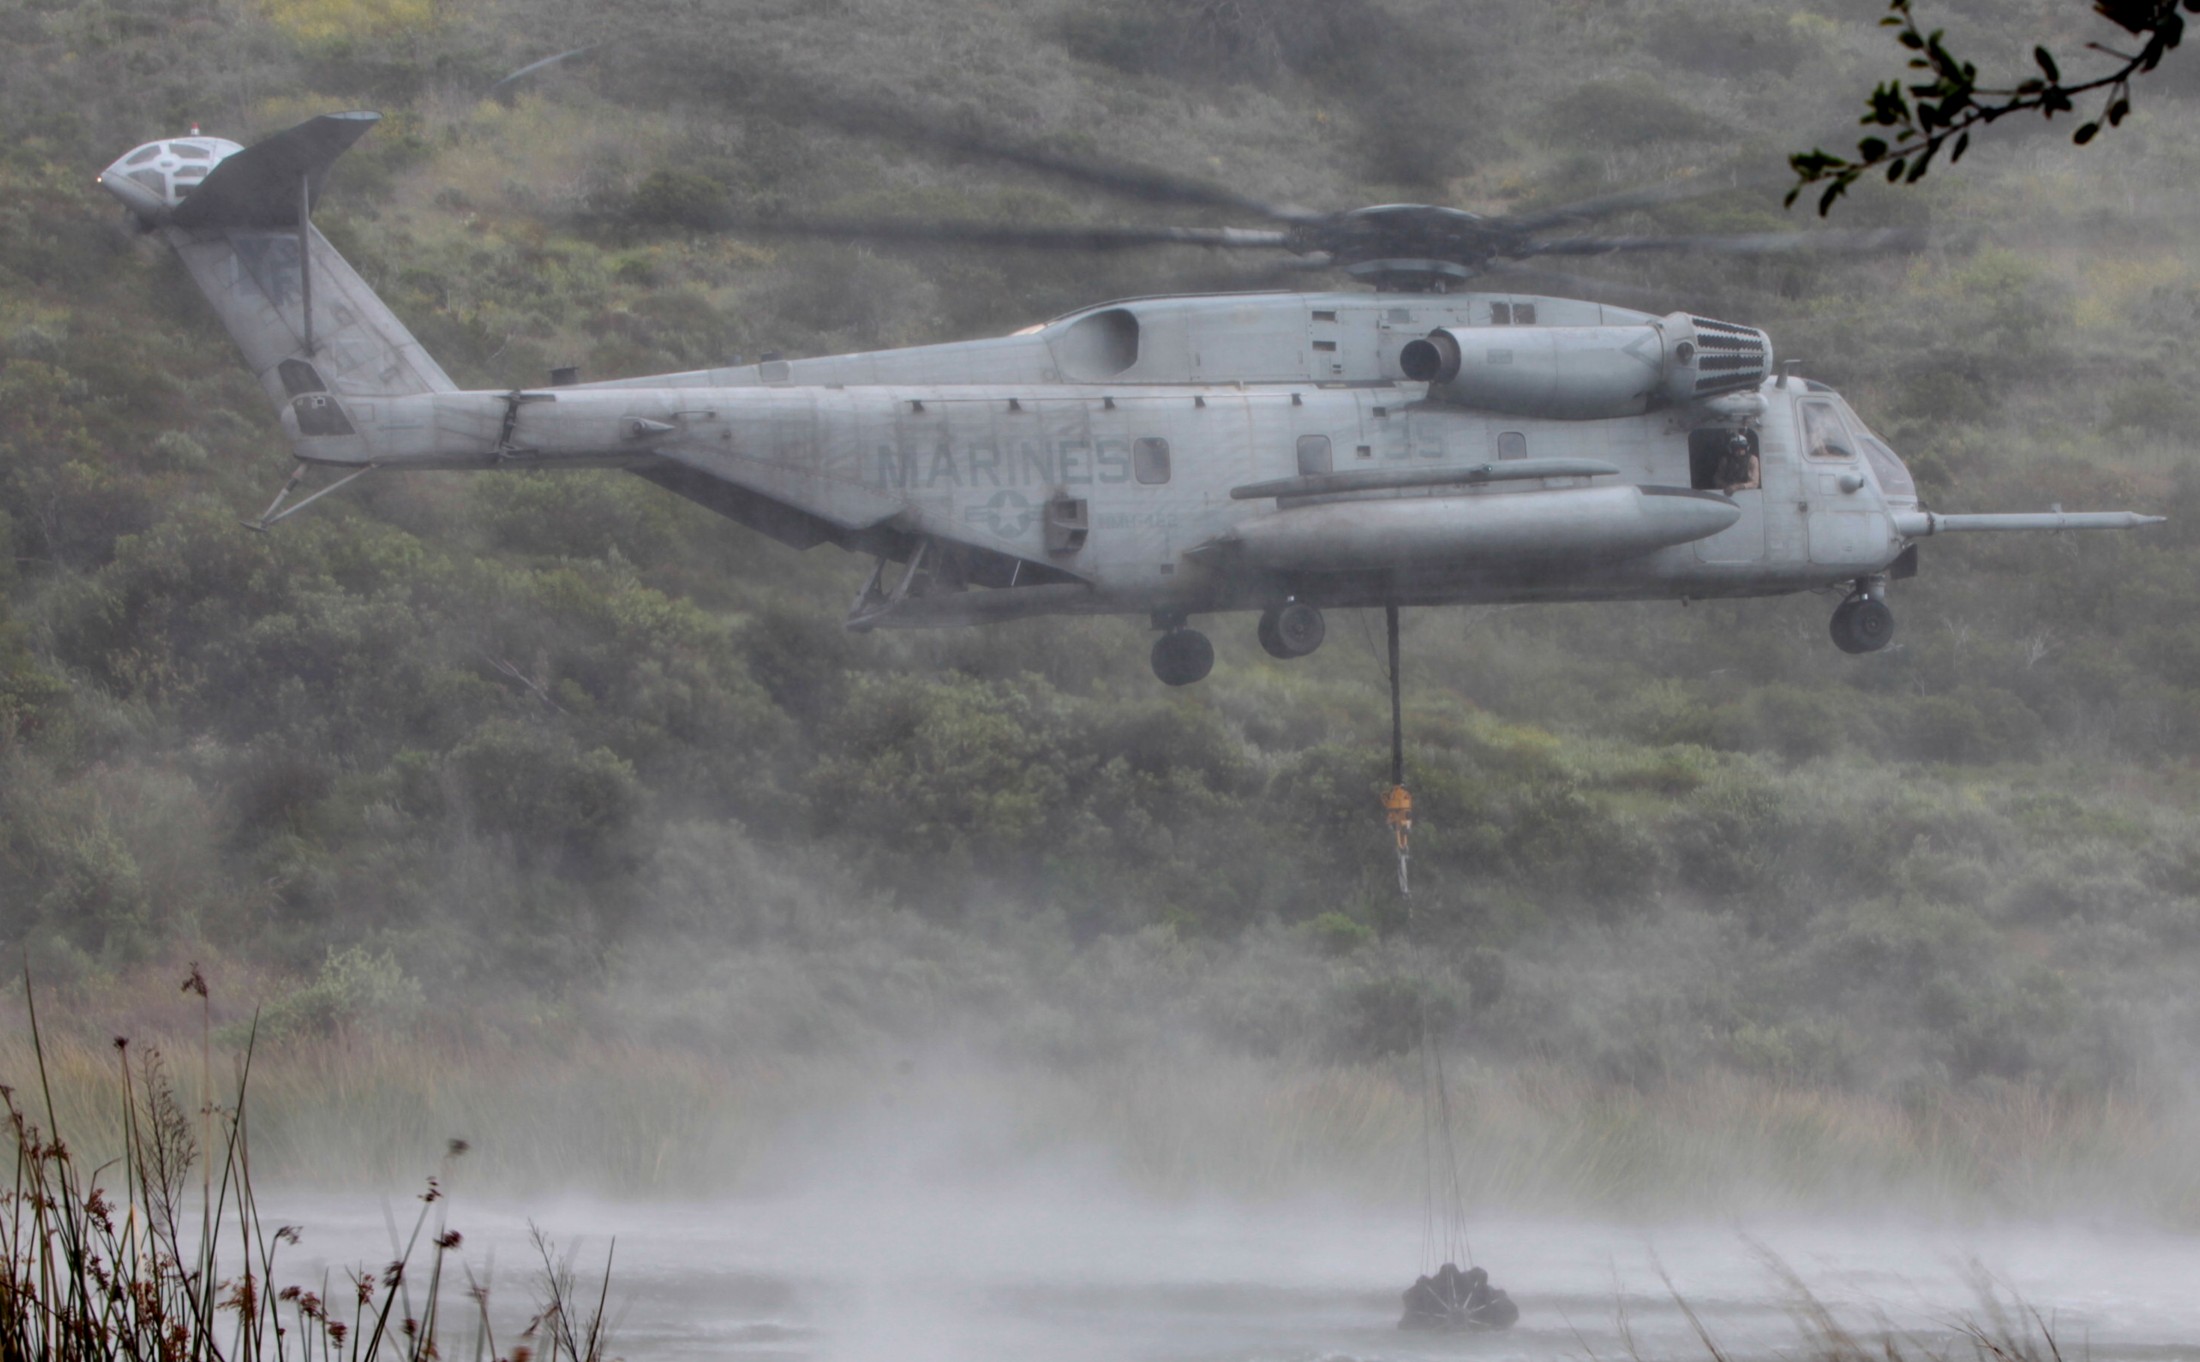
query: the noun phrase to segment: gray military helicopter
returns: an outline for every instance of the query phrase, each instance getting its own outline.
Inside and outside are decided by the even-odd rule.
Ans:
[[[1549,231],[1655,201],[1664,190],[1502,218],[1405,203],[1332,214],[1300,213],[1154,177],[1155,194],[1264,213],[1271,228],[1021,228],[854,222],[772,223],[773,229],[847,238],[1104,249],[1182,243],[1273,251],[1371,283],[1374,291],[1169,295],[1104,303],[995,339],[585,383],[560,370],[543,389],[462,392],[311,224],[332,162],[378,121],[365,112],[322,115],[250,146],[198,135],[147,143],[116,160],[100,181],[177,251],[273,399],[300,466],[255,525],[262,528],[379,469],[622,468],[797,549],[826,542],[877,560],[846,621],[850,628],[956,626],[1054,614],[1146,614],[1159,632],[1151,666],[1171,686],[1202,680],[1214,657],[1193,616],[1258,610],[1260,643],[1279,659],[1315,651],[1330,607],[1756,596],[1846,586],[1830,630],[1844,652],[1878,651],[1894,633],[1886,584],[1916,573],[1918,540],[1948,532],[2131,528],[2161,519],[2127,512],[1949,515],[1923,509],[1905,465],[1834,390],[1780,370],[1764,331],[1706,317],[1474,287],[1493,262],[1623,251],[1882,249],[1885,235],[1692,237],[1548,236]],[[297,502],[288,499],[314,465],[342,476]]]

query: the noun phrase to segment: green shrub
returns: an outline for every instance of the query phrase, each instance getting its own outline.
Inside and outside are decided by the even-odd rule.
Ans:
[[[257,1035],[263,1043],[322,1038],[360,1031],[394,1032],[413,1024],[424,1007],[424,992],[419,982],[407,976],[392,955],[355,946],[329,949],[315,976],[265,1004],[257,1016]],[[224,1030],[224,1044],[243,1044],[248,1024],[239,1023]]]
[[[643,228],[701,231],[724,226],[731,211],[731,198],[724,184],[685,170],[659,169],[645,176],[634,189],[624,208],[623,219]]]
[[[523,861],[538,861],[584,878],[600,877],[630,868],[638,854],[629,839],[646,797],[630,765],[606,749],[581,750],[571,739],[539,727],[498,720],[453,750],[450,758],[465,816],[478,832],[507,840],[520,851]]]
[[[1335,956],[1349,955],[1375,941],[1376,935],[1372,928],[1344,913],[1329,910],[1303,923],[1303,930],[1325,953]]]
[[[1407,1053],[1423,1042],[1446,1036],[1458,1020],[1459,1009],[1450,989],[1437,982],[1412,975],[1358,973],[1347,977],[1335,986],[1333,1045],[1342,1056],[1369,1059]]]

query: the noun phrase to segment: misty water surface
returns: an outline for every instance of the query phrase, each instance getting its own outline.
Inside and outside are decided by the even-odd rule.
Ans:
[[[1416,1272],[1420,1228],[1414,1214],[1318,1203],[1252,1208],[1224,1204],[1152,1205],[1074,1177],[980,1188],[861,1187],[863,1169],[849,1168],[849,1182],[820,1192],[679,1206],[452,1199],[450,1224],[464,1231],[463,1259],[478,1274],[492,1271],[502,1351],[530,1309],[528,1217],[578,1254],[585,1285],[616,1236],[614,1353],[630,1359],[1180,1359],[1184,1362],[1314,1362],[1318,1359],[1628,1357],[1630,1345],[1645,1359],[1707,1356],[1660,1278],[1661,1267],[1731,1357],[1802,1356],[1807,1351],[1792,1299],[1762,1255],[1776,1253],[1846,1325],[1876,1337],[1889,1326],[1934,1349],[1958,1345],[1950,1330],[1962,1317],[1984,1318],[1976,1274],[1991,1273],[2004,1304],[2018,1298],[2050,1323],[2066,1357],[2200,1359],[2200,1238],[2093,1225],[1931,1226],[1870,1217],[1841,1222],[1772,1219],[1649,1226],[1549,1219],[1490,1220],[1475,1231],[1477,1257],[1523,1306],[1522,1325],[1505,1335],[1427,1339],[1396,1332],[1397,1294]],[[349,1262],[383,1263],[390,1255],[383,1203],[373,1198],[283,1197],[270,1206],[307,1229],[290,1266],[306,1280]],[[472,1325],[446,1329],[446,1348],[470,1356]],[[419,1205],[393,1197],[388,1209],[407,1227]]]

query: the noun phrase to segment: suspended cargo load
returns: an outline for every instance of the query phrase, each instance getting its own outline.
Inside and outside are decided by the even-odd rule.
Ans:
[[[1511,1327],[1519,1319],[1519,1309],[1506,1292],[1490,1285],[1486,1270],[1476,1266],[1463,1272],[1448,1261],[1432,1276],[1422,1276],[1403,1295],[1404,1310],[1397,1327],[1403,1330],[1423,1332],[1495,1331]]]

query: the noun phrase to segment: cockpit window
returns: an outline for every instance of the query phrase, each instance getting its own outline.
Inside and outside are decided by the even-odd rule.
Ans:
[[[1829,402],[1805,402],[1800,407],[1804,449],[1809,457],[1823,459],[1848,459],[1854,456],[1853,446],[1836,410]]]
[[[1883,494],[1890,499],[1908,499],[1914,501],[1917,495],[1914,480],[1892,450],[1876,438],[1868,437],[1861,441],[1863,451]]]

